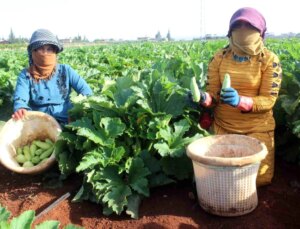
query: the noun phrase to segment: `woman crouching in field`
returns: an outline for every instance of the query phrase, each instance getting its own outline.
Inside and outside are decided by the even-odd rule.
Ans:
[[[62,126],[68,122],[68,111],[72,106],[70,99],[71,90],[74,89],[79,94],[87,96],[92,94],[92,90],[83,78],[74,71],[69,65],[57,63],[57,54],[63,50],[62,46],[55,35],[46,29],[39,29],[33,33],[28,46],[29,67],[22,70],[18,77],[13,99],[14,101],[14,113],[12,116],[15,120],[22,119],[28,110],[39,111],[46,113],[54,117]]]

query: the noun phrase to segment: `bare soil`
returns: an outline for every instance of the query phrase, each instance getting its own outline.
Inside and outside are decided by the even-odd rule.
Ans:
[[[207,228],[223,228],[300,228],[300,166],[289,164],[279,158],[276,162],[276,170],[274,179],[272,184],[268,186],[258,188],[258,195],[259,203],[257,208],[252,212],[244,216],[232,217],[224,217],[216,216],[206,213],[199,205],[196,197],[194,184],[190,182],[186,182],[169,185],[163,187],[152,189],[150,197],[143,200],[140,209],[140,217],[136,220],[131,218],[125,214],[120,215],[104,216],[100,205],[87,201],[76,203],[71,202],[72,196],[62,202],[46,214],[39,218],[33,223],[37,224],[47,220],[57,220],[61,222],[61,228],[70,223],[90,229],[101,228],[144,228],[173,229],[178,228],[182,229]],[[81,178],[75,175],[70,177],[64,181],[61,187],[54,188],[49,188],[44,184],[49,184],[49,180],[45,181],[45,174],[32,176],[13,173],[0,165],[0,203],[8,209],[12,214],[12,216],[17,216],[26,210],[35,210],[37,215],[50,204],[68,191],[73,191],[81,182]],[[54,168],[47,172],[49,173],[53,172]]]

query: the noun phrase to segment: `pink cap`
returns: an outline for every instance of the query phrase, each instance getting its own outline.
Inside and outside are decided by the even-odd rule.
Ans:
[[[255,9],[250,7],[243,7],[245,8],[241,8],[234,13],[231,18],[230,21],[229,29],[227,37],[228,36],[229,38],[231,34],[232,26],[238,21],[243,21],[247,22],[260,31],[261,37],[264,38],[266,30],[266,23],[265,19],[262,14]]]

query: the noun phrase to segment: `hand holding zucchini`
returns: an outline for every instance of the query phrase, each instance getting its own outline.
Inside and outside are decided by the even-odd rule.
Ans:
[[[227,73],[225,73],[224,78],[222,85],[221,92],[221,96],[223,93],[223,89],[230,88],[231,86],[231,82],[230,75]]]
[[[196,77],[193,77],[191,78],[190,87],[192,95],[192,97],[193,101],[198,103],[199,102],[201,98],[201,94],[198,86],[196,81]]]
[[[225,104],[227,104],[231,106],[235,107],[239,104],[240,100],[240,97],[238,93],[235,89],[231,87],[231,83],[230,76],[227,72],[224,76],[224,78],[221,91],[221,101]]]

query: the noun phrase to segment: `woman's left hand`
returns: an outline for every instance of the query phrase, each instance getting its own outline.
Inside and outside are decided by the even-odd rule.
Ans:
[[[27,110],[22,108],[18,110],[12,115],[12,117],[15,121],[16,120],[22,119],[26,114]]]
[[[222,89],[221,97],[221,101],[226,104],[230,105],[234,107],[238,106],[238,105],[240,101],[240,97],[238,93],[235,89],[230,87],[231,88],[226,88]]]

